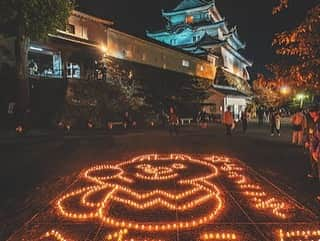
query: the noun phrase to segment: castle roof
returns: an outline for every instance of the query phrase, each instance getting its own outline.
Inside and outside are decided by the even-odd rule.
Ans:
[[[183,0],[177,7],[172,10],[175,11],[179,11],[189,9],[196,8],[208,5],[208,4],[213,1],[203,0]]]
[[[239,91],[237,88],[229,86],[219,85],[212,85],[212,88],[216,91],[225,96],[233,96],[244,97],[248,97],[248,95],[244,93]]]
[[[226,42],[224,41],[223,41],[217,38],[215,38],[206,33],[205,33],[203,37],[197,42],[197,45],[203,46],[210,45],[215,45],[220,44]]]
[[[188,24],[185,24],[185,23],[171,27],[172,28],[168,27],[167,28],[153,31],[147,31],[148,36],[163,34],[167,33],[168,34],[177,33],[182,31],[186,29],[190,29],[193,31],[197,30],[199,28],[206,27],[211,28],[215,26],[217,26],[217,27],[223,24],[224,24],[225,20],[224,19],[218,22],[214,22],[211,20],[207,20],[200,22]]]

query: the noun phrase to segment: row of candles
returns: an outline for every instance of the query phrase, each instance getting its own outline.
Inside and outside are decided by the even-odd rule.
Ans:
[[[285,212],[290,208],[289,204],[279,200],[274,197],[270,197],[267,193],[263,191],[261,185],[255,184],[243,173],[245,169],[237,164],[232,160],[227,157],[211,156],[204,159],[217,164],[223,164],[221,170],[227,173],[229,178],[234,180],[234,181],[243,192],[244,195],[250,197],[250,200],[254,203],[254,207],[258,209],[265,210],[270,210],[273,215],[278,217],[284,219],[288,218],[288,216]]]
[[[314,230],[299,230],[285,231],[282,229],[280,229],[279,232],[279,237],[278,235],[279,241],[302,240],[307,241],[316,241],[320,240],[320,229]]]
[[[287,203],[280,201],[274,197],[271,196],[264,191],[261,185],[256,184],[251,181],[244,173],[244,168],[240,167],[236,163],[232,163],[229,158],[223,165],[220,169],[227,173],[229,178],[234,180],[234,181],[245,196],[249,197],[252,202],[254,203],[254,207],[258,209],[265,210],[270,210],[273,215],[280,218],[284,219],[288,218],[286,211],[291,207]]]
[[[194,159],[185,155],[173,154],[166,156],[159,156],[155,154],[141,156],[115,166],[105,165],[96,166],[85,171],[83,175],[84,179],[95,182],[97,185],[86,187],[67,193],[58,200],[57,205],[59,213],[63,216],[75,220],[81,220],[85,221],[91,219],[97,219],[109,226],[128,229],[133,229],[141,231],[167,231],[181,229],[188,229],[205,224],[217,217],[224,207],[220,191],[218,188],[207,180],[217,175],[218,171],[216,167],[208,162]],[[198,163],[205,165],[211,169],[211,173],[209,175],[180,180],[179,184],[189,184],[193,189],[177,194],[163,191],[158,189],[151,192],[141,193],[135,192],[125,185],[115,184],[109,183],[110,179],[115,178],[121,178],[123,173],[122,166],[146,161],[154,162],[158,160],[175,160]],[[154,206],[163,206],[170,210],[177,210],[182,211],[189,210],[209,200],[209,199],[216,200],[215,205],[209,213],[196,219],[179,222],[163,222],[146,224],[127,220],[121,220],[108,216],[108,210],[110,201],[114,201],[122,203],[132,208],[143,210],[157,207]],[[66,203],[70,200],[81,196],[81,204],[90,208],[95,208],[95,211],[84,213],[68,211]],[[162,198],[164,197],[176,201],[191,195],[203,190],[206,194],[193,200],[181,205],[174,204]],[[102,191],[107,191],[102,201],[93,202],[89,202],[90,196]],[[106,171],[111,170],[118,172],[116,174],[103,177],[93,175],[99,171]],[[117,194],[123,192],[133,198],[120,198]],[[148,201],[143,203],[134,202],[133,199],[143,200],[147,198],[153,198]],[[179,168],[185,168],[184,164],[174,162],[175,166]]]
[[[201,240],[205,241],[208,240],[225,240],[227,241],[238,240],[238,238],[236,234],[234,233],[218,232],[214,233],[205,233],[201,235]]]

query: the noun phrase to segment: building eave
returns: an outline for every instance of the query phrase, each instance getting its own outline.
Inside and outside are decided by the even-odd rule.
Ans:
[[[75,10],[73,10],[71,14],[71,15],[81,18],[89,20],[94,22],[103,24],[111,26],[114,24],[113,22],[108,20],[96,17],[79,11]]]
[[[221,47],[224,47],[230,52],[236,56],[234,57],[236,57],[241,61],[246,64],[246,65],[251,67],[253,64],[253,63],[240,54],[238,51],[231,46],[229,45],[231,44],[225,44]]]
[[[56,39],[58,39],[66,41],[83,45],[96,48],[99,48],[100,46],[99,44],[94,42],[79,38],[73,38],[67,35],[60,35],[59,33],[57,34],[48,34],[49,37]]]
[[[170,17],[172,16],[186,13],[187,14],[194,12],[201,11],[205,11],[213,7],[215,5],[213,2],[206,5],[194,8],[185,9],[174,11],[175,10],[169,11],[162,10],[162,16],[165,17]]]

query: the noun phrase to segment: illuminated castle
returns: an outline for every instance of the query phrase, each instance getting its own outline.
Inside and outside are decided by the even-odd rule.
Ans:
[[[247,67],[253,65],[240,53],[247,46],[239,39],[236,27],[229,29],[225,20],[220,14],[216,7],[215,0],[183,0],[177,7],[169,11],[162,11],[162,15],[167,23],[164,29],[154,32],[147,31],[148,37],[183,50],[208,60],[220,68],[213,84],[234,87],[241,92],[250,95],[251,91],[248,82],[250,78]]]

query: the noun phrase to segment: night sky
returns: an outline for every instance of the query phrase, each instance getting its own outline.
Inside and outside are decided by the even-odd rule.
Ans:
[[[271,16],[272,8],[277,0],[216,0],[216,4],[222,16],[225,17],[230,27],[237,25],[240,38],[247,43],[246,56],[255,63],[254,68],[254,72],[262,70],[264,65],[270,63],[276,59],[271,46],[272,39],[275,33],[283,30],[292,28],[302,21],[308,9],[315,5],[320,0],[289,0],[290,7],[277,16]],[[156,30],[164,27],[164,22],[161,16],[161,9],[172,9],[182,0],[85,0],[78,0],[78,9],[87,13],[110,20],[114,21],[115,28],[140,37],[145,37],[145,30]]]

